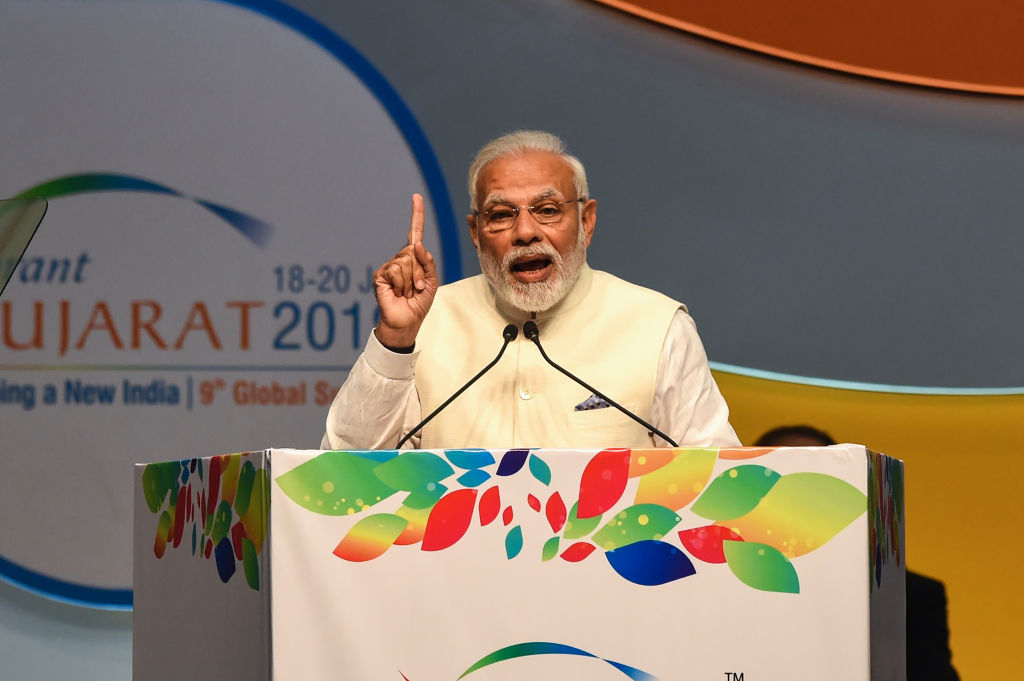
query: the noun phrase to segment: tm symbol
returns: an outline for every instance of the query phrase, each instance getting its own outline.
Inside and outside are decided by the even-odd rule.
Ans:
[[[728,672],[723,673],[725,677],[725,681],[744,681],[744,673]]]

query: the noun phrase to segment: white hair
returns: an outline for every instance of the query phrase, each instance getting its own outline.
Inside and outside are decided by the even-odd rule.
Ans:
[[[559,137],[545,131],[519,130],[503,135],[489,142],[480,149],[469,169],[468,186],[471,210],[475,212],[479,209],[476,193],[478,177],[483,168],[489,163],[503,157],[520,155],[527,152],[537,151],[552,153],[561,157],[572,168],[574,187],[578,197],[585,200],[589,198],[586,174],[582,163],[575,157],[566,152],[564,144]]]

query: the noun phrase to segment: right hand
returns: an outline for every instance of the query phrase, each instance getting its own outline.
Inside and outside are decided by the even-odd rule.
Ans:
[[[380,322],[374,332],[377,338],[383,345],[393,347],[408,347],[414,345],[420,327],[428,312],[439,284],[433,256],[423,247],[424,205],[422,196],[418,193],[412,195],[412,212],[407,245],[375,272],[374,279],[377,302],[380,310]]]

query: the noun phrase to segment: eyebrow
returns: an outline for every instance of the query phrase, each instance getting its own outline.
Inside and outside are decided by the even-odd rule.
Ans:
[[[506,198],[501,193],[493,193],[486,196],[482,204],[483,207],[502,204],[507,205],[516,205],[514,202]],[[557,195],[561,193],[558,189],[552,187],[543,191],[535,196],[530,200],[528,205],[534,205],[539,202]]]

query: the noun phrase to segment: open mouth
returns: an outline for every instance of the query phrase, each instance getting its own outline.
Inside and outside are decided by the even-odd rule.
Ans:
[[[549,275],[552,269],[552,262],[549,257],[542,255],[524,257],[512,263],[510,270],[514,278],[523,282],[530,282],[543,280]]]

